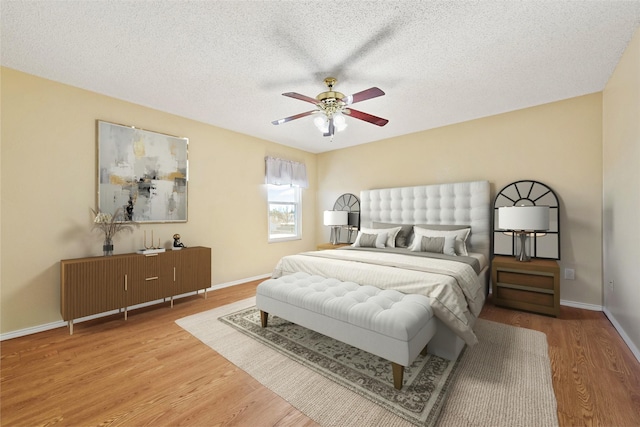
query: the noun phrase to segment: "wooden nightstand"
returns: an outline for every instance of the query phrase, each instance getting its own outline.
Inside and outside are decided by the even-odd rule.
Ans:
[[[317,250],[323,250],[336,249],[342,247],[351,245],[348,243],[339,243],[335,245],[330,243],[322,243],[317,246]]]
[[[529,262],[519,262],[512,257],[502,256],[495,256],[492,261],[492,295],[493,301],[496,305],[550,315],[557,317],[559,313],[560,300],[559,289],[559,264],[554,260],[533,259]]]

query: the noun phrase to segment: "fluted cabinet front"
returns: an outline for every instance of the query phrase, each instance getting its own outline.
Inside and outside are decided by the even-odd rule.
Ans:
[[[127,254],[104,257],[95,257],[65,260],[61,260],[61,313],[64,320],[68,322],[71,334],[73,331],[73,320],[80,318],[123,308],[126,316],[127,308],[139,304],[154,301],[161,301],[168,297],[209,288],[211,284],[211,248],[196,247],[174,251],[169,251],[157,254]]]
[[[210,286],[211,282],[211,249],[204,247],[197,247],[175,252],[175,294],[181,294],[196,291]]]

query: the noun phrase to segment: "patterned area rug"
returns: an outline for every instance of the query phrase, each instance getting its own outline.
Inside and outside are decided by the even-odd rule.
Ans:
[[[558,425],[557,406],[553,389],[546,336],[539,332],[478,319],[474,329],[480,341],[477,345],[467,348],[456,363],[444,363],[435,358],[420,358],[405,376],[406,384],[399,393],[392,387],[389,365],[358,350],[347,350],[340,344],[314,346],[294,344],[298,337],[311,342],[321,339],[310,332],[296,332],[288,335],[275,332],[288,327],[271,317],[267,331],[276,337],[266,339],[243,328],[259,329],[259,321],[252,310],[256,298],[248,299],[180,319],[176,323],[322,426],[374,426],[396,427],[423,426],[433,424],[438,427],[454,426],[495,427],[549,427]],[[441,406],[440,415],[436,420],[437,406]],[[411,389],[415,403],[407,395]],[[286,346],[273,342],[289,342]],[[422,412],[411,409],[425,407]]]
[[[394,389],[391,363],[385,359],[287,321],[276,316],[270,316],[267,329],[261,327],[259,310],[255,306],[219,318],[219,320],[234,327],[243,333],[263,343],[328,378],[386,408],[416,425],[431,426],[437,420],[457,363],[433,355],[419,356],[413,364],[405,369],[402,390]]]

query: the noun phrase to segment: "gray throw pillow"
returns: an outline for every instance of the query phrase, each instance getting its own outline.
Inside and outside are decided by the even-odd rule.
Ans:
[[[377,234],[370,234],[362,233],[359,242],[360,247],[370,247],[375,248],[376,246],[376,240],[378,236]]]
[[[445,237],[432,237],[422,236],[420,252],[444,253]]]
[[[409,237],[413,231],[413,224],[399,224],[387,223],[373,222],[372,224],[374,229],[380,229],[391,228],[400,226],[401,229],[396,236],[395,243],[395,247],[402,248],[407,248],[409,245]]]

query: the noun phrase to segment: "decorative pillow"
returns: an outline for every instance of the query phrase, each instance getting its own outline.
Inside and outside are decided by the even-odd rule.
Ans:
[[[455,239],[454,245],[456,255],[468,256],[468,252],[466,246],[466,242],[471,230],[469,227],[459,226],[454,226],[450,225],[445,227],[465,227],[451,230],[431,229],[425,227],[433,227],[428,225],[416,225],[414,228],[414,232],[417,240],[418,236],[437,237],[453,236]]]
[[[416,236],[410,250],[416,252],[424,252],[441,253],[452,256],[456,256],[454,248],[455,237],[453,236],[432,237],[424,236]]]
[[[399,227],[379,229],[362,227],[360,231],[364,233],[371,234],[376,234],[385,233],[387,236],[387,240],[385,246],[394,248],[397,235],[402,228],[398,226]]]
[[[373,222],[373,229],[383,229],[394,228],[399,226],[400,230],[396,236],[395,241],[395,247],[401,248],[405,248],[409,247],[409,238],[413,230],[413,224],[399,224],[385,223]]]
[[[384,248],[387,240],[387,233],[367,233],[359,231],[355,241],[352,247],[367,247]]]
[[[465,225],[459,224],[461,225],[449,224],[415,224],[415,227],[432,230],[447,231],[452,231],[459,230],[467,228],[470,228],[470,225]],[[412,228],[412,232],[408,241],[408,245],[411,246],[414,236]]]

